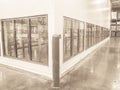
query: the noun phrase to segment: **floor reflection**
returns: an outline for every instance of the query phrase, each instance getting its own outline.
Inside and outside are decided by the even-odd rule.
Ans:
[[[120,90],[120,83],[119,79],[120,75],[118,75],[120,72],[120,38],[113,38],[101,47],[96,50],[95,52],[90,54],[88,58],[87,56],[84,60],[87,60],[87,62],[80,66],[79,69],[71,71],[71,73],[70,73],[64,77],[61,81],[61,85],[62,89],[60,90]]]
[[[5,78],[4,73],[0,71],[0,81],[3,81]]]
[[[33,74],[28,72],[23,72],[25,71],[15,69],[1,65],[0,66],[0,90],[49,90],[47,89],[51,88],[51,81],[49,81],[44,79],[43,80],[41,76]]]

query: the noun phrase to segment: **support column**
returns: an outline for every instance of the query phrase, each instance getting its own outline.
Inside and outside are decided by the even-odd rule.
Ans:
[[[49,23],[48,26],[49,31],[48,29],[49,36],[48,34],[49,40],[49,68],[51,72],[52,77],[53,75],[53,68],[52,64],[53,66],[52,53],[52,48],[51,47],[53,46],[52,42],[52,38],[54,34],[61,35],[60,44],[59,42],[60,48],[59,46],[60,50],[59,52],[60,58],[60,62],[59,60],[60,64],[60,68],[62,66],[63,62],[63,19],[64,21],[63,16],[64,16],[63,13],[63,7],[60,6],[63,6],[63,0],[49,0],[49,7],[48,22]]]
[[[53,35],[52,41],[53,45],[52,49],[53,53],[52,51],[53,57],[52,55],[53,59],[53,89],[58,90],[59,90],[60,86],[60,65],[59,58],[60,60],[59,56],[60,58],[59,49],[60,51],[59,47],[59,43],[60,35]]]

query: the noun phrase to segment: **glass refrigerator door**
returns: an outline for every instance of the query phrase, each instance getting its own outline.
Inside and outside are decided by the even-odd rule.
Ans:
[[[4,25],[3,29],[4,27],[4,32],[5,46],[5,54],[6,56],[10,56],[15,57],[15,45],[14,32],[15,34],[14,29],[14,24],[12,20],[8,20],[10,21],[3,21],[3,27]]]

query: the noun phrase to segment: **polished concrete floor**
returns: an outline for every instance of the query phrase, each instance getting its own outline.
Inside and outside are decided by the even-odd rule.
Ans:
[[[61,81],[61,90],[120,90],[120,38],[113,38],[105,44],[83,60],[86,60],[86,62],[79,67],[80,68],[75,69],[65,76],[64,77]]]
[[[34,74],[20,70],[13,68],[2,65],[0,65],[0,90],[49,90],[47,89],[51,88],[51,81],[48,81],[48,78],[46,81],[45,77],[44,77]]]
[[[96,50],[83,60],[81,61],[86,61],[78,67],[79,64],[70,72],[61,79],[61,83],[60,86],[61,86],[60,90],[120,90],[120,38],[112,38],[111,40],[106,43],[101,47]],[[0,65],[0,90],[51,90],[50,88],[52,84],[51,85],[51,81],[48,81],[41,78],[41,76],[32,74],[30,73],[19,70],[13,69],[3,65]]]

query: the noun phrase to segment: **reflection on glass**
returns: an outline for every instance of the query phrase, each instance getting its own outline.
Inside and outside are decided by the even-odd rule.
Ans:
[[[99,41],[99,30],[100,30],[98,25],[97,27],[96,25],[96,43],[100,42]]]
[[[93,46],[92,45],[92,24],[89,24],[89,47]]]
[[[64,61],[68,60],[69,58],[79,53],[80,51],[81,53],[84,49],[84,30],[85,26],[84,28],[84,22],[81,22],[77,20],[65,17],[64,20],[64,41],[63,39],[64,43]]]
[[[120,31],[120,25],[117,25],[117,30]]]
[[[46,45],[48,45],[47,41],[48,43],[47,39],[48,40],[47,25],[47,18],[45,17],[40,17],[36,18],[32,18],[31,21],[31,33],[32,31],[31,35],[31,39],[32,45],[31,43],[32,49],[32,60],[43,63],[43,64],[47,64],[48,62],[47,63],[48,56],[48,52],[47,54],[48,50],[48,46]]]
[[[78,32],[79,26],[79,22],[75,20],[73,20],[72,23],[72,45],[73,43],[72,47],[73,51],[72,49],[72,54],[75,55],[76,55],[78,51],[77,52],[78,48],[78,45],[77,47],[78,43]]]
[[[95,33],[95,31],[93,23],[91,26],[92,30],[92,46],[94,45],[94,41],[95,37],[94,39],[95,35],[94,31]]]
[[[80,22],[79,25],[80,23],[79,28],[79,50],[81,53],[84,49],[84,31],[85,25],[84,27],[84,22]]]
[[[26,19],[19,19],[15,20],[15,26],[16,34],[17,48],[17,57],[21,59],[24,58],[28,60],[29,59],[28,50],[28,28],[29,28],[28,24],[28,20]]]
[[[112,19],[117,19],[117,12],[112,12]]]
[[[38,18],[32,18],[31,21],[31,40],[32,54],[32,60],[37,61],[39,61],[39,55],[40,55],[38,42],[39,38],[38,27]]]
[[[15,19],[7,20],[3,20],[4,35],[5,43],[5,56],[10,56],[15,57],[21,59],[23,59],[27,60],[36,61],[42,64],[47,65],[48,65],[48,22],[47,17],[45,14],[44,16],[28,17]]]
[[[15,51],[14,53],[15,49],[15,45],[14,32],[15,34],[14,29],[14,25],[12,20],[8,20],[8,21],[3,22],[4,28],[3,26],[4,30],[4,34],[5,38],[4,36],[5,42],[5,53],[8,57],[9,56],[15,57]]]
[[[89,25],[90,24],[86,23],[86,49],[90,48],[89,47]]]
[[[120,10],[118,13],[118,19],[120,19]]]
[[[28,44],[29,40],[28,36],[28,32],[29,28],[28,19],[26,18],[27,19],[22,19],[22,37],[23,49],[23,53],[24,51],[23,55],[25,59],[29,59],[29,52],[28,47],[29,49]]]
[[[104,38],[103,26],[102,28],[101,26],[101,40],[105,39]]]
[[[96,33],[96,25],[93,25],[93,29],[94,35],[94,45],[97,43],[96,36],[97,38]]]
[[[21,20],[16,20],[15,23],[16,36],[17,46],[17,54],[18,58],[23,58],[23,53],[22,49],[23,51],[22,42],[22,31]]]
[[[71,54],[71,31],[72,25],[71,20],[65,18],[64,21],[64,60],[68,60],[66,59],[70,58]]]
[[[64,36],[63,40],[64,44],[63,42],[64,50],[63,49],[64,54],[63,52],[64,58],[64,62],[67,61],[67,60],[75,55],[76,55],[81,52],[85,50],[83,49],[87,49],[98,43],[109,36],[109,32],[107,28],[104,28],[100,26],[88,23],[83,22],[78,20],[67,17],[64,17],[64,32],[63,36]]]

